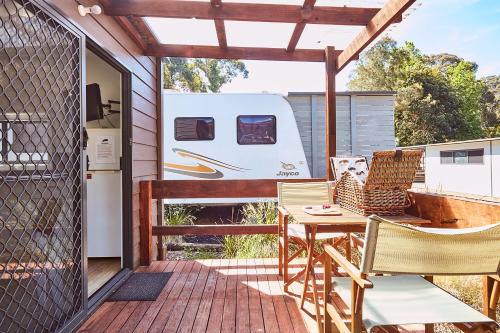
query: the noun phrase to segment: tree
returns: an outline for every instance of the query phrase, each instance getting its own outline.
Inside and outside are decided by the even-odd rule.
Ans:
[[[484,108],[483,101],[483,95],[485,86],[483,82],[476,79],[475,74],[478,65],[462,60],[457,63],[449,66],[445,75],[454,94],[458,102],[458,106],[461,116],[465,123],[461,131],[457,133],[456,138],[461,140],[468,139],[481,138],[484,133],[482,121],[482,112]]]
[[[451,54],[424,55],[410,41],[400,46],[393,40],[387,37],[377,42],[371,49],[363,53],[350,76],[349,88],[359,90],[391,90],[397,92],[395,107],[395,123],[396,135],[399,145],[410,145],[480,138],[496,131],[500,123],[496,111],[498,98],[493,98],[487,84],[475,77],[478,65]]]
[[[389,38],[383,38],[370,49],[362,55],[350,77],[349,88],[357,90],[388,90],[397,92],[395,104],[395,128],[398,145],[402,146],[447,141],[453,138],[455,133],[465,126],[458,111],[458,102],[444,76],[436,69],[428,65],[428,61],[413,44],[408,42],[399,47],[395,41]]]
[[[219,92],[221,87],[225,84],[230,82],[239,75],[243,75],[244,79],[248,77],[248,72],[243,62],[236,60],[200,59],[176,58],[163,58],[163,77],[165,89],[174,89],[183,91],[200,92]]]
[[[490,137],[496,137],[500,136],[500,76],[489,76],[482,79],[485,88],[484,88],[482,97],[482,101],[484,105],[483,115],[482,113],[483,122],[486,127],[486,135]]]

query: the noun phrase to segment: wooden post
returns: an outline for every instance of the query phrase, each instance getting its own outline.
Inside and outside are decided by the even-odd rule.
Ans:
[[[331,46],[327,46],[325,50],[325,59],[326,81],[325,104],[326,113],[325,117],[326,131],[326,178],[329,180],[333,180],[333,172],[328,158],[336,156],[336,100],[335,87],[336,61],[335,48]]]
[[[332,318],[328,310],[328,304],[331,303],[331,291],[332,269],[332,260],[330,256],[325,252],[324,267],[324,287],[323,291],[324,311],[324,332],[332,332]]]
[[[500,284],[500,278],[495,279],[491,276],[483,276],[483,314],[489,317],[494,320],[496,320],[496,306],[498,305]]]
[[[144,266],[149,266],[151,262],[152,252],[152,181],[140,181],[140,187],[139,201],[140,211],[140,264]]]

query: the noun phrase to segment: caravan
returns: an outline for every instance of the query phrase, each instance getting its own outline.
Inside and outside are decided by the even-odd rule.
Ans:
[[[164,110],[163,116],[164,142],[174,143],[164,145],[163,158],[164,179],[264,179],[287,178],[311,178],[300,136],[291,107],[282,96],[273,94],[191,94],[166,92],[163,96]]]

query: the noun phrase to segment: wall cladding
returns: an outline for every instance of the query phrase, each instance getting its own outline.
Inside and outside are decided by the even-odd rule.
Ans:
[[[337,155],[362,155],[370,157],[374,151],[391,149],[395,149],[394,118],[394,95],[390,93],[369,94],[363,93],[337,93],[336,105],[337,109]],[[290,93],[287,98],[293,110],[301,137],[306,157],[312,177],[319,178],[325,177],[325,100],[324,93],[309,93]]]

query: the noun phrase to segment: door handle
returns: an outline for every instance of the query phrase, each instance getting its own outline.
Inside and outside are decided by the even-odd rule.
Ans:
[[[84,128],[83,126],[83,149],[86,150],[88,145],[88,142],[89,138],[88,133],[85,126]]]

